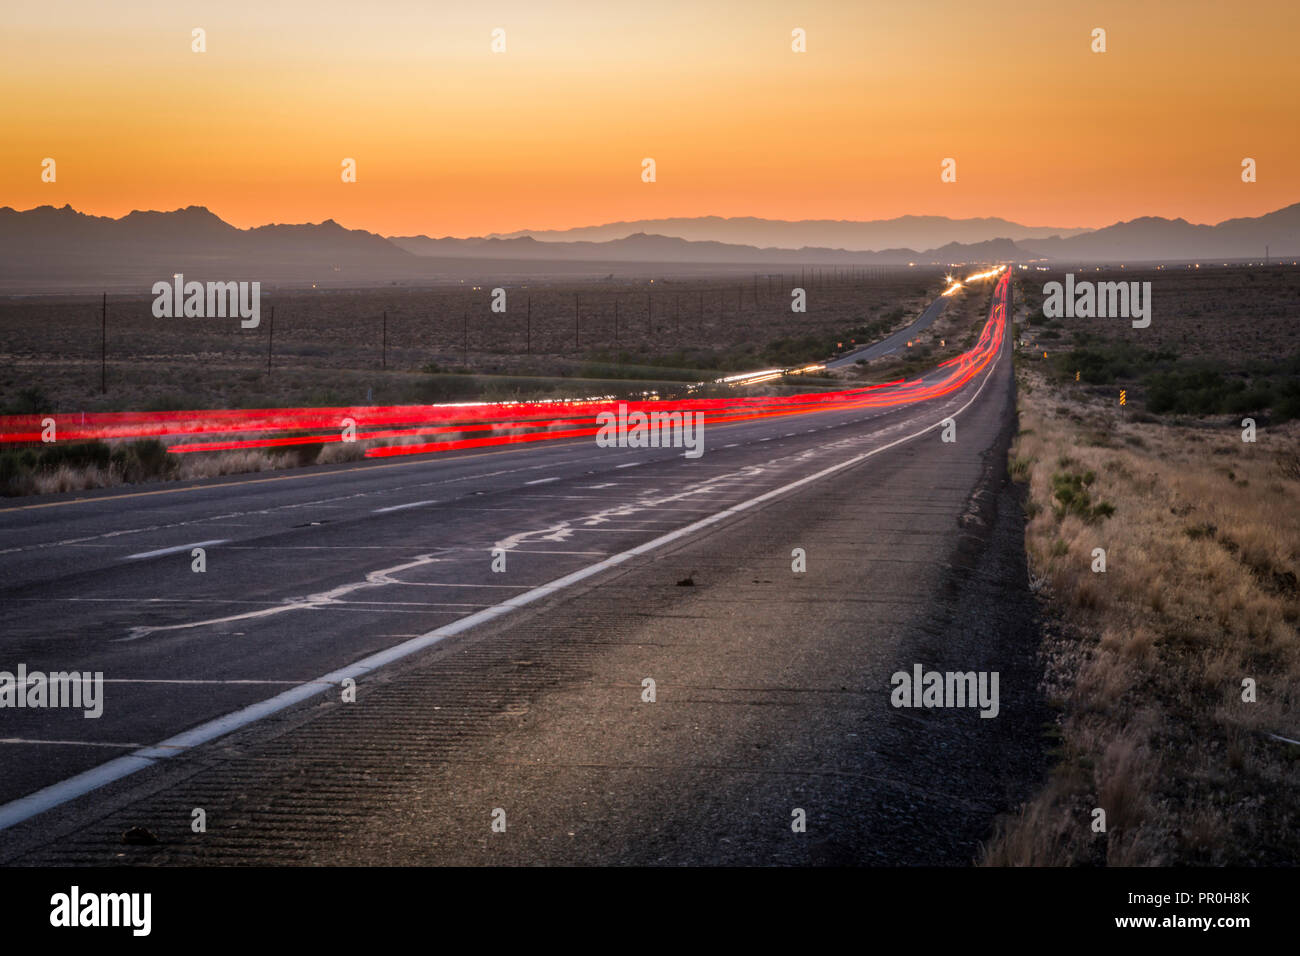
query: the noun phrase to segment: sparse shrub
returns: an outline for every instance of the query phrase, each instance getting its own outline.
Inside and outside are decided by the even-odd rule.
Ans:
[[[292,446],[287,449],[288,456],[300,467],[316,463],[326,443],[314,442]]]
[[[156,480],[163,480],[169,478],[178,470],[179,464],[176,458],[168,453],[166,445],[158,439],[141,439],[118,447],[112,450],[109,460],[119,469],[123,482],[132,483]]]
[[[53,403],[43,390],[37,387],[28,387],[20,390],[13,401],[3,408],[5,414],[24,415],[38,414],[52,410]]]
[[[1088,488],[1095,480],[1095,472],[1089,471],[1083,474],[1073,473],[1055,473],[1052,478],[1053,498],[1057,503],[1055,511],[1059,520],[1072,514],[1091,524],[1114,514],[1114,508],[1111,504],[1104,502],[1093,504]]]
[[[11,495],[79,490],[124,482],[130,483],[171,478],[177,470],[177,462],[158,439],[143,439],[112,447],[101,441],[58,443],[22,449],[7,449],[0,453],[0,493]]]

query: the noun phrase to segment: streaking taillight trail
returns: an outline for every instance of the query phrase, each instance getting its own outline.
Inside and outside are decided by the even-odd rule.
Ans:
[[[173,454],[342,442],[344,422],[351,420],[356,442],[403,442],[369,448],[366,457],[388,457],[591,436],[597,434],[596,415],[625,406],[629,411],[704,412],[707,424],[722,424],[825,411],[898,406],[936,399],[958,390],[991,364],[1003,342],[1008,271],[1003,273],[995,287],[993,308],[974,347],[937,366],[947,374],[927,384],[924,377],[832,392],[808,393],[795,396],[634,401],[607,398],[569,401],[475,403],[405,406],[355,406],[154,412],[122,412],[0,416],[0,443],[40,443],[47,419],[54,418],[59,441],[157,438],[169,442]]]

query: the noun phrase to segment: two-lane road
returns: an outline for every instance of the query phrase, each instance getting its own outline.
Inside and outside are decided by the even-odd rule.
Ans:
[[[826,363],[827,368],[840,368],[855,364],[860,361],[870,361],[893,353],[906,346],[920,332],[928,328],[941,314],[949,300],[943,295],[933,301],[912,324],[891,334],[880,341],[845,354]]]

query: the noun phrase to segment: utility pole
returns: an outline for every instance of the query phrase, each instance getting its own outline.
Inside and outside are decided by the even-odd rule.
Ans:
[[[386,310],[383,313],[382,330],[381,370],[386,370],[386,319],[387,315]]]
[[[527,301],[526,334],[526,353],[531,354],[531,296],[528,296]]]
[[[466,310],[463,316],[463,362],[467,372],[469,368],[468,359],[468,314]]]
[[[107,296],[105,291],[103,295],[101,311],[101,393],[106,394],[106,302]]]
[[[272,306],[269,317],[268,338],[268,347],[267,370],[269,375],[271,371],[272,357],[273,334],[274,312],[274,306]]]
[[[619,301],[616,293],[615,301],[614,322],[614,334],[616,349],[619,343]]]
[[[575,292],[575,348],[580,347],[579,338],[580,327],[579,326],[579,296]]]

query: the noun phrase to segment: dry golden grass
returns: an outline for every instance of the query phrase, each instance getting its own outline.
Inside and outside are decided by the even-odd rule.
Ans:
[[[1020,433],[1011,452],[1012,477],[1027,483],[1026,545],[1033,584],[1046,600],[1045,693],[1058,709],[1059,759],[1047,785],[1016,818],[1005,820],[983,855],[990,865],[1110,864],[1117,865],[1295,863],[1300,855],[1300,747],[1268,737],[1269,733],[1300,740],[1300,591],[1300,474],[1290,466],[1300,448],[1300,423],[1260,429],[1256,443],[1245,443],[1236,425],[1175,426],[1133,421],[1126,409],[1089,402],[1048,386],[1041,373],[1020,369]],[[1089,500],[1113,505],[1111,517],[1062,514],[1058,475],[1090,473]],[[1092,832],[1092,809],[1106,809],[1107,833]],[[1243,679],[1255,681],[1257,702],[1243,702]],[[1105,549],[1106,572],[1093,571],[1095,548]]]
[[[176,467],[165,476],[159,476],[151,480],[190,481],[228,475],[252,473],[311,465],[360,461],[374,442],[326,443],[314,456],[307,460],[292,452],[279,453],[264,449],[249,449],[185,454],[177,457]],[[26,493],[42,495],[120,486],[131,483],[116,463],[104,468],[89,466],[76,467],[64,465],[52,470],[33,473]],[[403,444],[404,439],[385,444]]]
[[[360,461],[364,459],[365,452],[372,443],[358,442],[332,442],[324,445],[316,456],[316,464],[325,464]]]
[[[245,449],[183,456],[176,474],[177,480],[191,480],[235,474],[249,473],[294,466],[295,462],[292,456],[272,454],[260,449]]]

